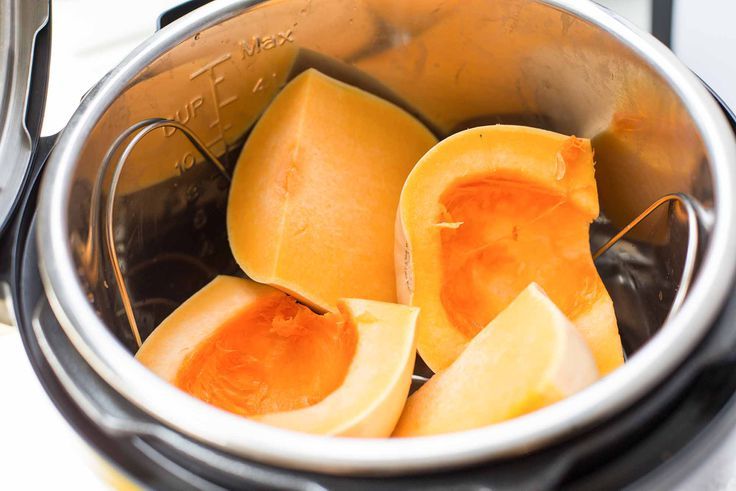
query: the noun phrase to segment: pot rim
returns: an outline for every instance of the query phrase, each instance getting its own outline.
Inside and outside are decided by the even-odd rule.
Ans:
[[[593,3],[574,0],[536,0],[551,7],[569,13],[606,31],[643,59],[674,89],[699,130],[713,171],[715,216],[710,241],[702,259],[699,272],[679,313],[667,321],[660,331],[623,366],[589,388],[561,402],[507,422],[465,432],[425,437],[387,440],[325,437],[298,433],[267,426],[212,407],[171,386],[140,364],[108,330],[95,312],[77,278],[69,239],[67,213],[71,195],[71,182],[77,160],[86,139],[99,118],[130,81],[160,55],[202,30],[226,20],[263,0],[219,0],[205,6],[156,33],[139,46],[87,94],[61,134],[48,162],[40,193],[38,212],[38,243],[41,275],[48,300],[64,331],[86,362],[116,391],[157,420],[201,442],[244,457],[284,467],[339,474],[386,475],[443,469],[522,454],[562,439],[632,404],[655,386],[690,354],[714,321],[736,275],[736,257],[729,248],[736,242],[736,140],[721,110],[700,81],[670,51],[651,36]]]

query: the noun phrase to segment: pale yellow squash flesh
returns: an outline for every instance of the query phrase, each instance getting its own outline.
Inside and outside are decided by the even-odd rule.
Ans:
[[[531,284],[500,314],[471,341],[459,357],[445,370],[435,375],[409,399],[393,435],[398,437],[431,435],[473,429],[501,422],[530,412],[558,401],[586,387],[597,379],[598,373],[594,360],[584,340],[570,322],[537,285]]]
[[[412,116],[390,103],[310,69],[293,79],[274,100],[255,127],[238,160],[230,190],[227,219],[229,240],[234,257],[249,277],[288,292],[303,302],[321,311],[336,311],[338,298],[352,297],[394,302],[396,298],[393,258],[393,224],[402,184],[415,163],[436,141],[433,135]]]

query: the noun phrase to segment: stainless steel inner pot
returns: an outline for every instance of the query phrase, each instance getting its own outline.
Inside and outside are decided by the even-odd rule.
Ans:
[[[656,40],[590,2],[571,0],[427,0],[407,2],[388,0],[220,0],[200,9],[153,35],[89,92],[59,139],[44,175],[38,215],[38,242],[44,285],[54,311],[78,352],[115,390],[168,427],[233,454],[286,467],[335,473],[386,474],[427,471],[518,455],[561,440],[635,403],[685,360],[708,329],[734,282],[736,231],[733,200],[736,183],[736,142],[719,108],[699,80]],[[114,197],[105,192],[112,176],[101,165],[115,139],[146,118],[173,118],[192,130],[230,169],[254,121],[285,82],[310,65],[394,101],[422,118],[440,137],[475,124],[511,123],[535,126],[594,139],[602,215],[593,228],[593,245],[627,223],[657,197],[673,192],[687,193],[699,204],[701,220],[700,255],[695,278],[679,311],[667,317],[678,287],[683,241],[679,215],[653,217],[633,231],[599,267],[613,296],[629,358],[625,366],[579,394],[535,413],[487,428],[440,436],[394,440],[365,440],[311,436],[267,427],[208,406],[160,380],[132,358],[135,346],[111,266],[104,253],[100,211],[111,198],[116,206],[111,238],[143,338],[168,313],[217,273],[237,273],[227,245],[224,222],[228,181],[195,150],[181,132],[162,127],[142,139],[128,156]]]

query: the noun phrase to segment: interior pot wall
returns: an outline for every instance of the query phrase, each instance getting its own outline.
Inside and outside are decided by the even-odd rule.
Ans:
[[[253,122],[284,83],[309,65],[394,101],[421,117],[440,136],[477,124],[494,123],[526,124],[593,139],[596,152],[597,177],[602,208],[611,229],[622,226],[658,197],[671,192],[691,193],[706,208],[712,207],[711,178],[698,130],[669,85],[631,50],[598,27],[548,5],[531,0],[429,0],[421,2],[395,2],[387,0],[350,0],[338,2],[310,0],[276,0],[252,5],[233,18],[197,32],[150,63],[113,102],[91,131],[76,165],[68,225],[78,274],[99,314],[132,351],[134,345],[99,233],[89,206],[98,204],[94,183],[105,153],[118,135],[140,120],[156,117],[173,118],[189,126],[230,169]],[[163,317],[217,273],[235,272],[224,229],[227,183],[179,133],[161,128],[144,138],[129,157],[120,181],[114,224],[115,246],[144,338]],[[667,242],[662,234],[644,230],[635,237],[640,243]]]

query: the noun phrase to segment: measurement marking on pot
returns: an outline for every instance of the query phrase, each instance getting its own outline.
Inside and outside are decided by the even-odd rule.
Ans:
[[[197,200],[200,196],[200,192],[199,188],[196,184],[192,184],[194,185],[191,185],[185,189],[185,195],[187,199],[189,202],[193,202]]]
[[[175,163],[175,168],[178,172],[179,175],[181,175],[192,168],[196,162],[195,156],[191,153],[187,151],[182,158]]]
[[[259,77],[256,81],[253,88],[252,89],[252,93],[255,93],[263,90],[269,86],[270,85],[268,80],[263,77]],[[271,78],[274,79],[276,78],[276,73],[274,72],[272,73],[271,74]]]
[[[241,59],[245,59],[247,57],[251,57],[258,54],[262,51],[270,50],[284,45],[288,43],[294,43],[294,34],[293,29],[287,29],[287,30],[279,32],[275,34],[263,36],[253,36],[248,40],[241,40],[239,43],[241,55]]]
[[[227,148],[227,143],[225,139],[225,132],[233,126],[228,123],[224,123],[220,109],[221,109],[233,103],[238,99],[238,95],[232,95],[224,98],[220,91],[219,87],[226,79],[225,75],[216,71],[219,65],[231,59],[231,53],[226,53],[210,62],[190,75],[190,80],[193,80],[202,75],[207,73],[211,93],[214,103],[215,119],[209,124],[209,128],[216,128],[218,133],[217,138],[206,145],[209,147],[221,141],[225,142],[226,150]]]
[[[211,73],[214,68],[218,65],[230,59],[231,57],[230,53],[225,53],[219,57],[203,66],[203,67],[197,70],[190,75],[190,80],[193,80],[204,73],[209,72]]]
[[[226,106],[231,104],[235,102],[238,98],[238,97],[234,95],[220,102],[219,107],[222,108],[226,107]]]
[[[206,146],[209,148],[213,146],[223,140],[223,138],[222,136],[218,136],[214,139],[206,143]]]
[[[204,97],[200,94],[196,94],[191,100],[187,102],[180,108],[176,110],[173,116],[171,115],[167,117],[170,119],[175,120],[182,124],[186,124],[198,116],[198,109],[201,108],[204,102]],[[163,129],[165,136],[170,137],[176,132],[176,129],[172,127],[164,127]]]
[[[233,124],[227,123],[224,124],[222,124],[222,128],[223,130],[227,130],[231,128]],[[214,121],[210,123],[209,127],[212,128],[213,128],[219,125],[220,123],[220,121]]]

